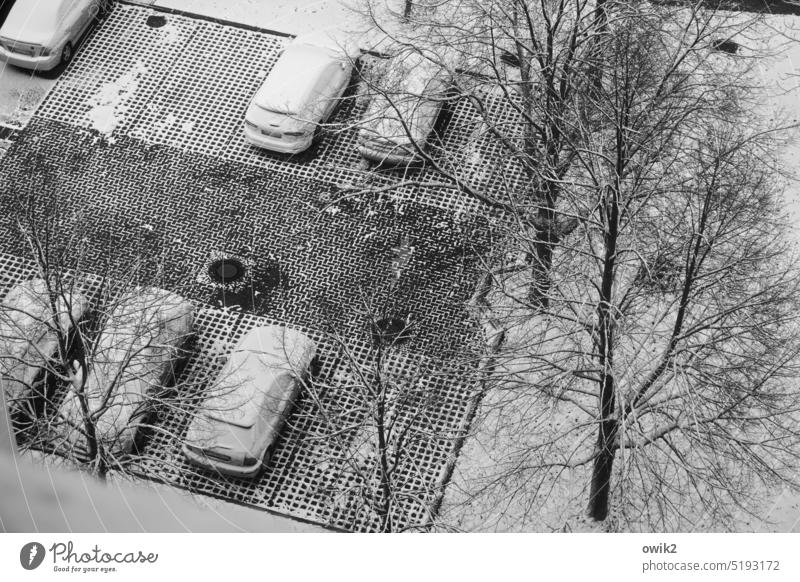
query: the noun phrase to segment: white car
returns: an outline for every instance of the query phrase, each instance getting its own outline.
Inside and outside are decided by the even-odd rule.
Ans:
[[[250,103],[245,114],[244,129],[245,138],[253,145],[281,153],[296,154],[309,148],[319,126],[329,118],[339,102],[348,85],[357,54],[330,43],[319,43],[308,37],[298,37],[285,48]]]
[[[291,410],[301,388],[302,381],[316,353],[316,344],[303,333],[281,326],[272,325],[252,329],[237,344],[211,389],[211,393],[190,424],[183,449],[184,455],[193,464],[236,477],[255,477],[268,463],[282,427]]]
[[[417,53],[406,54],[402,53],[387,61],[376,64],[376,70],[373,74],[376,81],[376,90],[361,121],[358,136],[358,150],[363,157],[379,164],[398,165],[411,163],[419,158],[418,148],[424,150],[442,108],[450,82],[449,74],[445,69],[425,59]]]
[[[16,285],[7,293],[0,307],[0,389],[4,390],[11,410],[24,408],[23,402],[33,396],[44,394],[36,382],[42,380],[41,374],[52,362],[58,351],[59,339],[47,285],[43,279],[33,279]],[[70,331],[73,323],[81,320],[87,308],[87,300],[79,293],[65,293],[57,301],[58,325],[66,334]]]
[[[0,29],[0,59],[16,66],[43,71],[47,71],[71,61],[78,43],[89,27],[106,13],[110,6],[110,0],[16,0],[3,25]]]
[[[96,417],[94,424],[98,439],[107,451],[116,456],[127,454],[134,449],[140,429],[149,422],[155,398],[161,395],[174,379],[177,362],[186,356],[184,347],[192,335],[194,311],[193,304],[179,295],[157,288],[144,288],[131,291],[116,301],[112,310],[105,318],[92,353],[89,372],[85,379],[75,378],[58,412],[66,423],[65,440],[71,454],[85,454],[87,447],[81,406],[77,391],[82,388],[86,396],[88,412]]]

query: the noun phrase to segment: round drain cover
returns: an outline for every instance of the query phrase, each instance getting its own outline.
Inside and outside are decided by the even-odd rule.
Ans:
[[[218,283],[226,284],[235,282],[244,278],[245,270],[244,266],[238,259],[232,258],[224,258],[213,261],[209,266],[208,273],[212,280]]]
[[[716,50],[727,53],[732,54],[737,54],[739,49],[739,44],[731,39],[715,39],[712,43],[712,47]]]
[[[411,335],[409,327],[405,319],[398,317],[389,317],[375,321],[372,326],[372,331],[373,341],[377,344],[382,344],[387,345],[404,343],[410,339]]]
[[[166,18],[162,16],[154,15],[147,18],[146,23],[149,27],[155,28],[159,28],[165,26],[167,22]]]

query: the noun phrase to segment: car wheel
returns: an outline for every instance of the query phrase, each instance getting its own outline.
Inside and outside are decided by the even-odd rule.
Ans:
[[[66,65],[72,60],[73,56],[73,48],[71,43],[67,42],[62,50],[61,57],[61,64]]]
[[[101,0],[98,5],[97,11],[95,15],[95,20],[98,24],[108,17],[110,10],[110,6],[108,0]]]
[[[261,472],[265,470],[267,465],[270,463],[273,451],[273,445],[270,445],[266,450],[264,455],[262,459],[262,463]]]
[[[315,146],[320,144],[324,137],[326,133],[326,131],[322,124],[318,124],[315,129],[312,138],[311,146]]]

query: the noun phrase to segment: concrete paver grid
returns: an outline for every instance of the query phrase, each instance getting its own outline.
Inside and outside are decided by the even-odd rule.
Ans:
[[[152,143],[210,155],[235,162],[357,189],[400,184],[392,193],[395,198],[458,212],[481,212],[478,201],[459,193],[457,187],[430,169],[365,173],[357,149],[357,123],[368,102],[357,97],[360,76],[370,67],[374,57],[365,56],[351,86],[320,143],[302,155],[290,157],[276,155],[246,143],[241,126],[249,100],[269,72],[287,38],[275,35],[120,3],[83,46],[80,53],[39,110],[37,116],[85,127],[97,127],[96,112],[106,106],[113,110],[113,124],[103,130],[112,140],[124,133]],[[477,132],[486,132],[471,101],[463,99],[449,107],[439,124],[442,138],[433,138],[430,149],[443,166],[460,174],[465,181],[491,195],[496,195],[506,182],[523,179],[509,164],[509,157],[485,150]],[[417,183],[437,185],[422,189],[400,185],[406,179]],[[146,23],[154,17],[165,18],[165,24],[154,29]],[[493,100],[489,95],[485,103],[494,111]]]
[[[196,23],[190,19],[176,16],[170,19],[170,27],[154,28],[147,25],[148,14],[139,13],[142,9],[118,3],[107,19],[89,35],[68,69],[62,75],[58,83],[37,111],[36,116],[86,127],[91,127],[91,114],[99,105],[114,109],[115,129],[120,131],[129,129],[160,87],[164,78],[184,48],[184,43],[193,33]],[[122,89],[123,96],[114,94],[116,89]],[[119,87],[122,79],[131,81]]]
[[[123,276],[144,257],[148,261],[141,273],[143,284],[157,274],[164,285],[197,300],[213,302],[218,290],[204,274],[210,261],[221,252],[242,256],[254,265],[243,309],[312,327],[323,327],[330,321],[350,333],[367,338],[364,303],[371,300],[376,314],[409,318],[416,329],[407,349],[444,356],[468,342],[475,330],[462,305],[471,295],[477,276],[478,256],[491,242],[491,227],[485,219],[468,215],[460,216],[430,207],[378,198],[331,202],[335,192],[327,183],[238,165],[159,146],[149,146],[122,135],[113,145],[99,140],[89,132],[54,122],[35,119],[10,149],[0,175],[0,212],[13,217],[19,210],[19,203],[32,201],[64,218],[59,222],[62,240],[85,237],[87,261]],[[0,224],[0,249],[11,253],[24,254],[24,244],[16,238],[13,220]],[[413,251],[399,278],[392,268],[403,240]]]
[[[319,338],[321,329],[333,327],[361,347],[361,358],[370,335],[361,309],[362,299],[391,297],[388,310],[408,316],[415,324],[414,336],[405,347],[405,373],[415,373],[423,363],[456,353],[475,333],[462,306],[471,293],[476,278],[474,248],[488,243],[488,225],[475,218],[464,220],[432,207],[378,200],[341,202],[329,207],[330,185],[143,143],[122,135],[111,145],[87,131],[38,118],[18,137],[0,174],[0,213],[15,217],[15,200],[39,199],[60,217],[54,234],[64,245],[73,236],[86,239],[85,266],[124,276],[141,257],[153,261],[142,273],[142,283],[152,283],[157,270],[162,272],[155,282],[205,304],[217,297],[215,288],[202,275],[214,254],[225,250],[245,258],[252,266],[250,309],[273,320],[300,326]],[[153,441],[140,474],[199,492],[357,530],[374,528],[374,518],[358,512],[359,480],[345,468],[348,451],[331,451],[324,443],[325,429],[306,404],[301,405],[276,453],[273,469],[257,482],[231,481],[188,469],[179,453],[179,439],[185,430],[187,412],[163,419],[163,439]],[[419,438],[405,444],[410,456],[402,469],[408,494],[396,523],[415,525],[424,521],[465,417],[471,394],[468,371],[448,372],[436,367],[418,383],[431,400],[422,409],[409,400],[406,415],[418,422]],[[213,375],[220,355],[254,316],[208,310],[197,319],[206,340],[187,373]],[[329,389],[330,405],[364,414],[357,394]],[[25,251],[10,221],[0,225],[0,246],[18,256]],[[396,280],[392,268],[396,248],[404,242],[414,249],[403,273]],[[341,361],[322,376],[333,386],[348,385]],[[275,287],[265,282],[259,267],[277,264],[281,275]],[[348,494],[334,494],[349,486]]]
[[[364,342],[348,340],[347,352],[329,335],[310,328],[300,328],[318,343],[319,368],[311,380],[314,397],[304,391],[279,439],[268,469],[257,480],[228,478],[188,465],[179,449],[190,419],[208,391],[232,347],[251,327],[283,321],[207,307],[198,302],[194,328],[197,336],[189,362],[178,379],[179,401],[160,412],[155,431],[140,457],[134,457],[127,470],[139,476],[241,504],[268,509],[326,525],[357,531],[369,531],[377,527],[375,514],[363,511],[364,473],[370,474],[370,464],[375,462],[374,451],[364,448],[364,441],[376,438],[370,430],[366,403],[354,386],[353,362],[363,365],[370,361],[370,349]],[[452,454],[456,439],[464,434],[464,423],[475,385],[473,375],[469,368],[413,353],[388,350],[383,372],[403,387],[403,393],[389,395],[397,433],[407,429],[403,461],[395,468],[394,483],[400,493],[392,515],[397,527],[423,526],[430,518],[431,506],[444,484],[443,468]],[[0,296],[33,273],[28,261],[0,252]],[[98,278],[89,276],[87,292],[93,305],[98,306]],[[55,407],[63,394],[54,394]],[[358,470],[353,467],[354,459],[358,459]],[[377,482],[369,484],[376,491]],[[341,419],[332,424],[330,418]]]
[[[348,425],[368,425],[364,401],[357,396],[347,359],[325,334],[312,330],[304,330],[319,344],[321,369],[313,381],[320,396],[319,407],[313,398],[301,398],[280,438],[268,470],[257,480],[223,478],[188,465],[179,453],[180,440],[170,435],[183,433],[191,410],[181,413],[173,411],[162,419],[159,432],[149,446],[139,470],[145,476],[158,478],[193,491],[283,512],[317,522],[352,530],[367,531],[375,527],[374,516],[363,513],[362,478],[349,464],[358,458],[365,473],[370,473],[369,463],[374,463],[374,454],[363,452],[364,433],[356,429],[345,430],[334,437],[324,418],[346,415]],[[398,411],[406,415],[406,422],[410,429],[404,463],[397,467],[396,477],[403,501],[394,509],[396,523],[409,526],[426,524],[432,500],[443,485],[441,470],[453,450],[454,436],[459,436],[472,388],[469,372],[417,355],[393,354],[387,367],[394,376],[399,377],[413,369],[417,379],[411,390],[424,391],[428,398],[423,407],[418,400],[403,402]],[[231,346],[251,327],[272,320],[246,315],[229,327],[219,325],[220,318],[231,320],[231,315],[208,310],[197,320],[202,344],[189,366],[186,379],[212,377],[224,361],[210,357],[222,342]],[[364,360],[368,351],[366,345],[353,342],[350,346],[357,359]],[[418,422],[420,414],[426,418],[424,424]]]

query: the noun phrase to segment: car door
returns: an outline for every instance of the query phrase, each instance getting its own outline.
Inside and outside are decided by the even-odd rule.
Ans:
[[[323,121],[330,109],[330,105],[329,101],[331,94],[331,87],[332,77],[334,70],[330,63],[321,70],[309,94],[304,116],[306,120],[315,123]]]
[[[100,0],[68,0],[68,4],[72,5],[69,18],[69,38],[75,45],[81,37],[88,29],[94,20],[100,8]]]
[[[348,63],[341,61],[330,64],[326,71],[327,79],[322,91],[324,102],[324,107],[321,116],[321,121],[326,121],[330,116],[340,102],[340,98],[346,87],[349,77],[348,73],[349,69]]]

